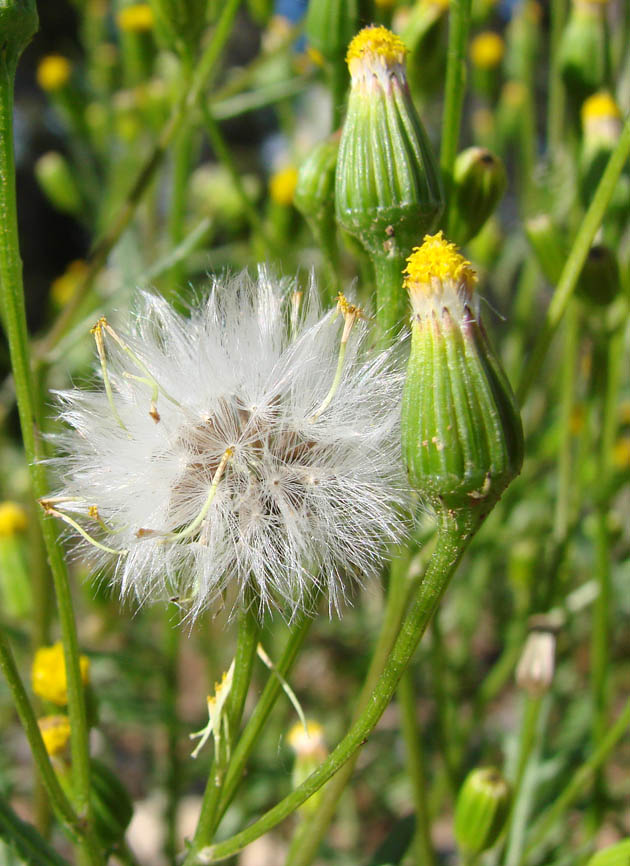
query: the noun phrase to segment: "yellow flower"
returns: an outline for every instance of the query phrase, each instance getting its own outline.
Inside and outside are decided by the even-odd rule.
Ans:
[[[72,69],[72,65],[67,58],[57,54],[51,54],[44,57],[40,62],[37,68],[36,76],[37,82],[42,89],[48,92],[55,92],[62,89],[69,81]]]
[[[87,263],[83,260],[75,260],[68,265],[64,273],[62,274],[53,281],[50,288],[51,297],[53,301],[57,306],[62,307],[68,302],[73,295],[76,288],[83,278],[88,268]]]
[[[154,25],[154,19],[151,7],[146,3],[139,3],[125,7],[118,12],[117,21],[119,27],[123,32],[136,33],[146,32],[152,30]]]
[[[49,715],[39,719],[38,723],[42,737],[47,751],[50,756],[56,756],[63,752],[68,742],[70,735],[70,725],[68,717],[64,715]]]
[[[316,758],[320,761],[325,759],[327,753],[322,726],[318,723],[314,721],[308,721],[305,728],[302,722],[298,722],[291,727],[287,739],[290,746],[294,751],[298,757]]]
[[[298,176],[298,170],[293,166],[289,166],[278,171],[272,175],[269,185],[269,190],[271,198],[275,203],[286,206],[290,206],[293,202]]]
[[[362,29],[351,41],[347,52],[346,59],[351,75],[360,74],[370,70],[374,67],[391,67],[403,64],[407,53],[407,49],[401,38],[382,26],[370,26]]]
[[[19,504],[10,501],[0,502],[0,537],[8,537],[25,530],[27,526],[27,517],[26,512]]]
[[[416,292],[429,295],[442,293],[442,283],[451,283],[465,289],[467,294],[471,294],[477,278],[470,262],[460,254],[455,244],[447,241],[441,230],[435,235],[426,235],[421,246],[415,248],[407,260],[407,266],[404,272],[404,287],[409,290],[412,297]]]
[[[616,468],[623,472],[627,472],[630,471],[630,436],[626,435],[619,438],[615,444],[613,450],[613,461]]]
[[[38,648],[32,666],[32,684],[34,692],[41,697],[59,706],[67,705],[67,683],[65,661],[61,641],[51,646]],[[89,659],[85,656],[81,656],[79,661],[82,680],[85,686],[89,679]]]
[[[470,49],[471,60],[474,66],[481,69],[492,69],[498,66],[503,58],[504,52],[504,42],[500,35],[491,31],[485,31],[476,36],[471,42]]]

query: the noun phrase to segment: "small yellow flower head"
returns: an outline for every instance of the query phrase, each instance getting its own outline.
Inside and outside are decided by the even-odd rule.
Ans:
[[[117,19],[118,26],[121,31],[129,33],[139,33],[151,31],[154,25],[154,18],[152,9],[148,3],[138,3],[122,8],[118,14]]]
[[[616,468],[623,472],[630,472],[630,435],[624,435],[619,438],[615,444],[613,450],[613,462]]]
[[[44,57],[40,62],[37,68],[36,76],[37,82],[42,89],[47,92],[56,92],[62,89],[68,82],[70,78],[72,70],[72,63],[65,57],[58,54],[51,54]]]
[[[305,728],[301,721],[292,726],[288,734],[287,740],[289,745],[293,750],[298,758],[317,758],[324,759],[327,753],[322,725],[314,721],[308,721]]]
[[[361,30],[351,41],[347,51],[346,60],[353,83],[370,81],[374,75],[381,80],[384,76],[388,76],[393,72],[404,78],[404,67],[407,49],[401,38],[382,26],[370,26]]]
[[[487,31],[479,34],[472,41],[470,47],[470,54],[471,60],[474,66],[481,69],[494,69],[500,64],[504,56],[505,46],[504,42],[500,35],[491,31]]]
[[[502,89],[501,98],[507,105],[513,108],[519,108],[523,106],[528,95],[527,87],[523,82],[516,80],[511,80],[506,82]]]
[[[67,683],[65,661],[61,641],[51,646],[38,648],[32,666],[32,684],[34,692],[42,698],[60,706],[65,706],[67,702]],[[81,656],[79,661],[82,680],[85,686],[89,679],[89,659],[85,656]]]
[[[593,119],[617,119],[621,118],[621,112],[614,98],[606,91],[601,91],[594,94],[585,100],[582,106],[581,113],[583,125]]]
[[[26,512],[19,504],[10,501],[0,502],[0,538],[5,537],[9,537],[25,530],[27,526],[27,517]]]
[[[69,739],[71,730],[68,717],[64,715],[49,715],[39,719],[38,723],[43,740],[48,754],[52,757],[56,756],[62,753],[65,749]]]
[[[435,235],[426,235],[422,245],[415,248],[407,261],[403,286],[409,291],[413,309],[418,316],[427,312],[427,301],[431,307],[436,299],[443,303],[447,300],[458,298],[459,302],[455,304],[455,308],[461,305],[462,294],[467,301],[472,298],[474,286],[477,281],[476,274],[471,265],[459,252],[455,244],[448,242],[444,237],[441,230]]]
[[[277,204],[290,207],[293,203],[298,177],[298,169],[294,166],[287,166],[273,174],[270,180],[269,187],[269,192],[272,200]]]
[[[57,306],[62,307],[68,302],[73,295],[76,288],[83,278],[88,268],[88,266],[85,260],[75,260],[68,265],[65,272],[55,279],[52,283],[50,289],[51,298]]]

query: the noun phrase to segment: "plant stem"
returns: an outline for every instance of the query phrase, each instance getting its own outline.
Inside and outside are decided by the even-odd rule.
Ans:
[[[439,526],[436,546],[425,575],[382,673],[363,712],[337,747],[309,778],[279,803],[246,829],[226,841],[195,852],[195,857],[189,862],[208,863],[224,859],[231,856],[268,831],[293,812],[341,768],[358,750],[373,730],[392,697],[400,679],[412,656],[454,572],[479,525],[481,519],[471,510],[461,513],[449,513],[443,510],[438,516]]]
[[[548,94],[547,117],[547,146],[552,162],[558,158],[558,150],[563,143],[565,96],[558,59],[558,49],[566,18],[566,0],[551,0],[550,9],[551,22],[550,27],[550,48]]]
[[[358,699],[353,721],[357,720],[364,709],[384,668],[399,631],[409,597],[410,588],[408,577],[409,551],[404,551],[392,560],[386,606],[380,632],[367,675]],[[315,858],[320,844],[336,812],[338,803],[353,773],[358,755],[358,751],[342,768],[331,781],[315,812],[300,825],[292,840],[285,866],[307,866]]]
[[[629,700],[614,724],[587,760],[578,769],[573,775],[567,785],[554,802],[535,823],[532,829],[528,843],[519,862],[519,866],[525,866],[531,853],[544,841],[546,836],[563,813],[579,796],[583,796],[587,786],[597,771],[601,767],[612,750],[621,738],[627,733],[630,722],[630,702]]]
[[[562,368],[560,413],[558,421],[560,432],[560,441],[558,449],[557,477],[557,489],[554,522],[554,536],[557,543],[562,543],[567,535],[569,524],[571,497],[571,442],[572,438],[571,419],[574,402],[575,380],[575,371],[577,360],[578,336],[578,310],[575,302],[569,302],[565,321],[564,346]]]
[[[251,678],[258,640],[259,629],[256,617],[249,605],[240,615],[233,678],[227,706],[230,748],[236,739]],[[201,812],[189,854],[184,862],[189,863],[193,851],[207,844],[211,841],[217,821],[217,816],[226,767],[220,768],[216,755],[212,764],[202,802]]]
[[[447,690],[448,686],[448,664],[444,655],[444,647],[438,610],[432,621],[431,628],[432,632],[429,652],[432,678],[432,686],[436,709],[439,748],[442,758],[451,795],[455,797],[458,787],[457,762],[454,753],[457,743],[457,732],[453,723],[453,716]]]
[[[449,28],[447,62],[445,94],[440,159],[445,198],[445,210],[442,218],[444,226],[448,225],[448,210],[451,196],[452,176],[458,145],[467,74],[466,67],[466,51],[470,22],[471,0],[453,0],[449,9]]]
[[[174,604],[170,604],[167,608],[164,620],[164,637],[165,649],[163,683],[167,746],[165,784],[167,800],[165,812],[166,826],[165,852],[168,862],[174,862],[177,852],[177,809],[181,785],[181,764],[178,751],[178,721],[177,710],[180,631],[176,623],[171,620],[179,614]]]
[[[391,345],[403,323],[408,304],[406,292],[403,288],[403,271],[405,267],[405,256],[398,254],[374,256],[372,260],[374,266],[376,282],[376,319],[378,327],[379,342],[383,347]]]
[[[517,392],[517,398],[522,405],[541,367],[552,339],[565,312],[594,238],[604,216],[622,170],[630,154],[630,120],[627,120],[615,149],[612,154],[589,207],[583,219],[555,290],[544,321],[528,361],[524,369]]]
[[[0,665],[12,695],[13,701],[28,740],[32,755],[51,804],[60,820],[76,837],[84,833],[83,825],[61,787],[46,750],[33,708],[20,677],[12,652],[4,633],[0,628]]]
[[[47,336],[39,343],[36,356],[41,360],[57,344],[73,321],[75,315],[96,277],[106,262],[109,254],[131,221],[158,168],[162,163],[172,142],[183,127],[192,125],[202,91],[211,85],[218,71],[217,62],[232,30],[236,14],[241,0],[226,0],[211,39],[196,66],[192,83],[182,94],[149,155],[140,169],[122,207],[108,228],[94,246],[88,260],[88,266],[83,278]]]
[[[407,668],[400,680],[397,693],[401,716],[401,726],[405,744],[408,775],[412,785],[416,822],[414,841],[416,863],[426,866],[435,866],[435,856],[431,836],[431,822],[428,804],[426,771],[424,749],[417,717],[415,694],[411,672]]]
[[[9,347],[22,435],[33,495],[38,499],[49,493],[39,437],[40,428],[39,409],[30,363],[17,223],[13,142],[13,95],[15,63],[7,62],[6,52],[0,51],[0,286],[5,328]],[[90,776],[87,721],[83,687],[80,673],[78,642],[68,575],[54,524],[39,511],[39,516],[55,588],[64,652],[67,682],[68,712],[70,721],[74,803],[80,817],[89,821],[90,811],[89,795]],[[101,863],[100,854],[84,838],[81,842],[85,862]]]

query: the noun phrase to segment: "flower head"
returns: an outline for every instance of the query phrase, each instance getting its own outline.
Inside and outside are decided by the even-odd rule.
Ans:
[[[502,61],[505,50],[505,45],[503,40],[499,34],[491,31],[484,31],[476,36],[471,42],[470,49],[471,60],[474,66],[483,69],[495,69]]]
[[[70,62],[66,57],[56,54],[51,54],[44,57],[40,62],[38,66],[36,75],[39,86],[44,90],[48,92],[55,92],[61,90],[69,81],[72,71],[72,66]]]
[[[143,601],[174,598],[193,618],[228,591],[229,601],[295,610],[307,607],[316,587],[326,589],[334,609],[346,594],[347,578],[361,579],[380,568],[385,545],[401,536],[400,505],[405,499],[399,473],[398,418],[402,380],[390,353],[365,354],[365,326],[357,308],[340,299],[337,309],[321,317],[313,287],[302,295],[290,282],[278,287],[262,269],[255,284],[245,275],[215,285],[208,299],[183,318],[161,299],[143,293],[130,334],[123,338],[103,319],[94,330],[104,383],[103,391],[72,390],[61,394],[62,417],[72,429],[60,437],[66,456],[56,460],[66,485],[57,496],[41,502],[48,512],[62,518],[86,540],[98,566],[112,560],[121,595]]]
[[[154,23],[153,12],[151,6],[147,3],[136,3],[122,8],[118,14],[117,19],[118,26],[122,31],[136,33],[149,31],[153,29]]]
[[[69,720],[67,716],[63,715],[49,715],[39,719],[38,723],[47,753],[52,757],[62,754],[66,748],[71,732]]]
[[[59,706],[65,706],[67,702],[67,682],[65,661],[62,643],[58,642],[51,646],[40,647],[35,654],[32,667],[32,684],[34,692],[41,697]],[[79,658],[81,676],[84,686],[89,680],[89,660],[85,655]]]
[[[25,509],[20,505],[11,501],[0,502],[0,537],[10,537],[26,530],[28,523],[28,519]]]

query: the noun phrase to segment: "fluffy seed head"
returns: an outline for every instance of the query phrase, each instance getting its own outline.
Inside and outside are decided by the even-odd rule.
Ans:
[[[141,294],[130,333],[121,338],[104,319],[94,329],[105,389],[92,392],[76,389],[60,394],[63,419],[71,429],[60,437],[65,455],[55,461],[66,486],[41,504],[91,543],[83,546],[99,567],[111,562],[121,595],[142,601],[175,598],[192,619],[227,594],[227,605],[257,604],[261,609],[274,605],[292,614],[308,606],[316,587],[327,591],[333,610],[343,599],[350,581],[362,580],[379,569],[386,545],[400,538],[405,529],[401,513],[406,497],[400,471],[398,420],[402,377],[390,353],[370,354],[365,346],[366,323],[348,303],[321,316],[313,287],[301,294],[290,281],[278,286],[262,269],[255,284],[245,274],[214,286],[209,297],[184,318],[159,297]]]

